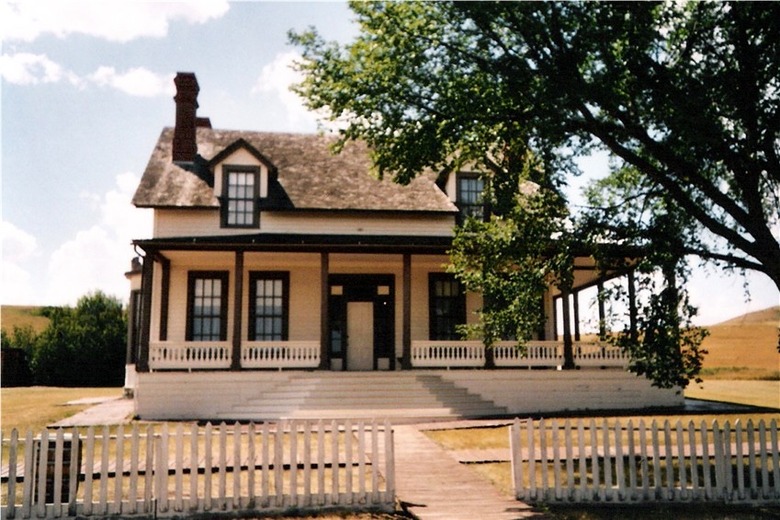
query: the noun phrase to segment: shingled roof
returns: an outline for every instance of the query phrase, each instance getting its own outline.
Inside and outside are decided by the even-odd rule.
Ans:
[[[329,150],[334,138],[320,135],[217,130],[200,126],[197,130],[198,161],[191,165],[177,164],[172,161],[173,128],[166,128],[162,131],[133,199],[133,204],[139,207],[218,208],[219,204],[207,162],[241,139],[254,148],[276,168],[279,184],[284,191],[292,210],[347,210],[362,211],[457,212],[456,207],[428,176],[421,176],[406,186],[372,176],[370,158],[366,146],[361,143],[349,143],[340,154],[335,155]]]

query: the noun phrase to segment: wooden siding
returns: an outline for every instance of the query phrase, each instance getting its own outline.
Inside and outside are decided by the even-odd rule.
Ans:
[[[453,231],[454,217],[450,215],[436,215],[402,214],[397,216],[364,214],[356,216],[315,212],[287,211],[289,212],[261,212],[259,232],[272,233],[378,235],[451,236]],[[255,231],[242,228],[220,228],[220,214],[217,208],[184,210],[168,209],[156,209],[154,213],[154,238],[169,238],[183,236],[227,236],[247,234]]]

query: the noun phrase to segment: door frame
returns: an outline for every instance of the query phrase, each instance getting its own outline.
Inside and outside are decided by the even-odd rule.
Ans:
[[[374,310],[373,335],[373,370],[395,370],[395,274],[331,274],[328,278],[328,351],[332,369],[340,362],[340,370],[350,370],[347,365],[349,342],[346,336],[347,326],[347,302],[372,302]]]

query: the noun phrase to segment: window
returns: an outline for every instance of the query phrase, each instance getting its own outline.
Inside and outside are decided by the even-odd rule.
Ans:
[[[466,323],[465,296],[460,283],[451,275],[444,273],[430,273],[429,278],[429,335],[431,340],[453,340],[462,339],[456,328],[456,326]]]
[[[475,174],[462,174],[458,174],[457,195],[457,205],[460,210],[460,216],[462,220],[470,216],[481,220],[485,214],[484,204],[482,198],[484,187],[484,180]]]
[[[222,227],[257,227],[259,223],[259,215],[257,204],[259,193],[259,169],[251,166],[224,166],[222,209]]]
[[[289,287],[289,272],[250,272],[250,300],[249,339],[257,341],[286,341],[288,337]]]
[[[186,338],[189,341],[225,341],[227,337],[227,325],[228,271],[191,271],[188,277],[188,314]]]

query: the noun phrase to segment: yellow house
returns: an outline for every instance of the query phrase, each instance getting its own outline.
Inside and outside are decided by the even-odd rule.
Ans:
[[[414,416],[439,417],[500,415],[569,409],[597,409],[681,405],[679,393],[652,387],[649,382],[626,371],[626,356],[613,348],[580,342],[575,321],[575,370],[559,370],[564,356],[556,328],[555,300],[563,297],[568,311],[570,298],[551,288],[543,302],[548,324],[522,356],[509,341],[487,351],[480,342],[460,340],[455,326],[474,319],[482,298],[466,292],[446,270],[454,229],[462,215],[479,211],[480,179],[472,172],[443,173],[436,178],[422,175],[406,186],[372,177],[369,151],[360,143],[350,143],[338,156],[330,153],[331,139],[325,136],[212,129],[209,119],[197,117],[198,81],[193,73],[179,73],[176,78],[176,126],[163,129],[134,197],[136,207],[154,209],[153,238],[133,241],[142,261],[128,274],[132,287],[126,387],[134,396],[137,414],[142,418],[275,419],[287,417]],[[573,292],[602,282],[590,258],[580,258]],[[572,318],[565,311],[564,329],[569,334]]]

